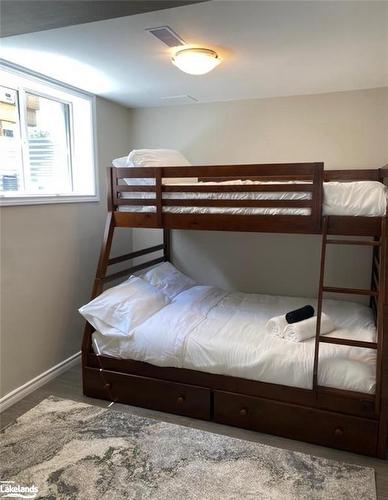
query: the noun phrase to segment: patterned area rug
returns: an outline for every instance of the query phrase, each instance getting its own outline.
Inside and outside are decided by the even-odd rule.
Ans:
[[[90,500],[98,499],[209,500],[251,500],[352,499],[376,500],[374,469],[332,461],[259,444],[101,408],[81,403],[50,397],[22,416],[2,432],[0,451],[1,471],[0,498],[7,492],[18,490],[26,498]]]

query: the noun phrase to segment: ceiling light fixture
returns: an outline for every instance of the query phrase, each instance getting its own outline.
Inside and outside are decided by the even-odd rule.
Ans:
[[[193,75],[202,75],[207,73],[214,69],[221,61],[221,60],[216,52],[210,49],[200,48],[189,48],[178,50],[172,58],[172,63],[184,72]]]

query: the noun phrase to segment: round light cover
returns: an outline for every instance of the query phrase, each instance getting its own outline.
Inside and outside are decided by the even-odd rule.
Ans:
[[[221,61],[216,52],[210,49],[198,48],[186,48],[178,51],[172,58],[172,63],[182,71],[189,74],[196,75],[202,75],[208,73],[218,65]]]

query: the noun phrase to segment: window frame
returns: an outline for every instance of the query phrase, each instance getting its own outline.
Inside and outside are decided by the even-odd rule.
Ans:
[[[28,133],[28,124],[26,118],[27,95],[32,95],[68,106],[69,111],[66,134],[67,150],[67,164],[69,179],[69,183],[73,190],[74,186],[73,161],[72,153],[74,146],[74,137],[73,132],[74,128],[73,117],[73,104],[70,100],[61,99],[43,92],[31,89],[26,86],[19,90],[18,89],[19,103],[19,117],[21,124],[22,133],[20,134],[22,143],[21,145],[23,162],[23,170],[24,186],[27,182],[31,182],[31,170],[29,174],[29,180],[25,181],[28,177],[25,165],[29,162],[30,152],[29,154]],[[60,196],[58,193],[54,196]],[[75,195],[67,195],[71,197]]]
[[[57,91],[77,97],[89,100],[90,104],[90,125],[92,146],[91,151],[93,176],[92,180],[94,187],[94,194],[71,194],[67,193],[63,194],[42,194],[20,193],[13,195],[5,195],[0,192],[0,206],[34,205],[71,203],[100,202],[100,191],[98,165],[97,144],[96,113],[96,96],[90,93],[71,86],[4,60],[0,59],[0,69],[19,77],[30,80],[55,91]],[[28,93],[69,105],[69,154],[70,182],[74,188],[73,154],[74,146],[74,124],[73,105],[72,101],[60,98],[30,87],[27,85],[23,85],[24,100],[27,93]],[[18,134],[21,144],[22,169],[24,178],[22,183],[25,183],[25,146],[22,133],[18,129]],[[24,111],[21,110],[22,101],[19,94],[20,90],[16,89],[18,93],[18,100],[19,118],[21,121]],[[20,122],[20,129],[23,127],[27,128],[27,124],[24,119],[24,123]]]

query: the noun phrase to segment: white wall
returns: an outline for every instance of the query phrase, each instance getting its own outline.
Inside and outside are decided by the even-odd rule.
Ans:
[[[132,125],[130,143],[133,148],[175,148],[183,152],[193,164],[212,164],[325,161],[325,168],[377,168],[388,162],[388,88],[382,89],[303,96],[182,106],[136,109],[131,112]],[[320,240],[319,236],[181,231],[173,231],[173,259],[178,266],[200,281],[251,292],[310,296],[316,293],[319,272]],[[337,247],[330,250],[327,277],[327,284],[341,284],[356,287],[368,287],[370,279],[369,249],[363,248]],[[134,248],[140,248],[160,237],[158,231],[136,230],[134,234]]]
[[[109,166],[112,158],[126,154],[128,150],[129,114],[127,109],[102,99],[96,99],[98,160],[101,201],[97,203],[56,204],[28,206],[2,207],[1,215],[1,396],[18,387],[80,350],[84,322],[76,310],[88,300],[96,267],[106,214],[106,182],[105,167]],[[121,237],[118,246],[127,251],[131,248],[131,234],[127,231]]]

